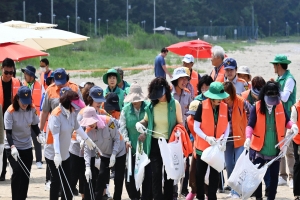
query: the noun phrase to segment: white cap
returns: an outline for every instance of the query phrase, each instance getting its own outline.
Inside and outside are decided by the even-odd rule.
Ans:
[[[250,68],[247,66],[239,66],[237,70],[237,74],[245,74],[250,75]]]
[[[189,75],[188,75],[183,67],[178,67],[180,68],[176,68],[173,73],[173,78],[170,80],[172,81],[176,80],[182,77],[189,77]]]
[[[83,87],[85,86],[86,82],[81,82],[79,86],[80,87],[84,88]]]
[[[194,57],[190,54],[186,54],[183,59],[182,62],[189,63],[193,62],[194,64]]]

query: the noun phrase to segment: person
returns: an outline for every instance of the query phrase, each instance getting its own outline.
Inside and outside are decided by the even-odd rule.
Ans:
[[[247,124],[252,106],[248,101],[244,100],[241,96],[237,95],[234,85],[230,82],[223,82],[225,92],[229,94],[228,98],[224,99],[224,101],[227,105],[229,113],[231,117],[229,135],[229,137],[234,137],[232,141],[228,141],[226,144],[225,159],[227,175],[228,180],[230,176],[240,155],[241,155],[244,149],[245,135],[244,135]],[[228,190],[232,190],[228,196],[228,197],[233,198],[240,198],[239,194],[232,189],[228,186],[223,189]]]
[[[123,106],[123,102],[125,97],[125,91],[124,91],[118,87],[118,85],[121,81],[121,78],[118,72],[114,69],[109,69],[103,76],[103,82],[109,86],[104,90],[104,96],[111,92],[116,93],[119,99],[119,106],[121,110]]]
[[[96,111],[93,107],[88,107],[84,109],[82,121],[81,119],[80,124],[81,126],[86,127],[86,131],[89,137],[91,137],[95,141],[96,147],[100,153],[100,158],[101,160],[99,174],[97,178],[97,189],[95,199],[100,200],[106,200],[111,198],[103,196],[103,192],[106,187],[106,183],[109,181],[110,169],[115,165],[115,175],[114,182],[115,186],[113,198],[115,200],[121,200],[123,185],[125,171],[126,155],[126,149],[124,140],[121,139],[118,129],[116,125],[115,119],[111,118],[107,116],[97,116]],[[92,150],[86,146],[84,148],[84,156],[86,168],[85,173],[86,178],[85,193],[85,199],[90,199],[89,183],[92,178],[91,165],[91,159],[92,153],[95,154],[94,150]]]
[[[104,103],[104,110],[112,117],[118,120],[119,120],[120,116],[120,112],[121,110],[119,106],[119,98],[117,94],[113,93],[108,93],[110,94],[107,94],[105,98],[106,98],[106,101]]]
[[[126,144],[126,149],[131,148],[132,156],[131,160],[132,162],[132,172],[134,171],[135,165],[135,159],[136,159],[135,155],[137,150],[136,148],[138,143],[138,139],[139,133],[135,128],[135,124],[139,121],[144,118],[145,112],[145,107],[149,104],[146,101],[147,97],[144,94],[141,87],[138,83],[135,82],[131,84],[129,92],[127,96],[125,97],[124,102],[128,102],[122,110],[120,117],[120,128],[119,130]],[[151,165],[147,165],[145,168],[145,176],[142,187],[143,189],[142,195],[142,199],[152,199],[152,195],[151,190],[152,192],[151,179]],[[125,185],[130,199],[140,199],[141,197],[140,191],[136,189],[135,180],[133,175],[131,175],[129,184],[127,180]]]
[[[275,72],[278,76],[276,81],[280,84],[281,93],[280,91],[281,100],[286,111],[289,117],[290,117],[291,113],[291,108],[296,102],[296,90],[297,92],[296,84],[296,80],[288,69],[288,65],[292,62],[291,61],[287,59],[287,55],[279,54],[275,56],[274,60],[269,63],[273,64],[273,67]],[[287,179],[289,179],[289,186],[292,190],[293,186],[293,168],[295,160],[294,161],[294,157],[293,146],[291,142],[286,155],[286,156],[281,159],[280,165],[279,180],[278,185],[286,185],[287,183]],[[286,161],[289,170],[289,174],[287,174],[286,167]],[[289,129],[286,134],[290,135],[290,133]]]
[[[251,83],[252,77],[250,72],[250,68],[247,66],[239,66],[236,73],[237,73],[237,77],[242,79],[246,81],[247,85],[246,87],[245,85],[245,88],[246,90],[251,89]]]
[[[4,147],[4,131],[3,116],[2,105],[0,105],[0,159],[3,157]],[[0,168],[0,175],[2,171],[2,168]],[[0,160],[0,161],[1,164],[2,160]]]
[[[194,97],[195,96],[194,91],[194,89],[191,83],[190,82],[191,78],[190,80],[190,77],[187,83],[186,88],[187,89],[189,90],[192,97]],[[183,67],[186,73],[189,77],[191,76],[191,72],[190,72],[189,68],[185,67]]]
[[[199,73],[195,70],[193,70],[194,61],[194,57],[190,54],[186,54],[183,59],[182,62],[183,62],[183,66],[188,68],[190,72],[190,82],[193,88],[193,91],[190,90],[191,93],[193,98],[198,95],[199,92],[197,88],[198,82],[199,82],[201,77]]]
[[[220,150],[224,152],[226,149],[226,140],[228,136],[230,127],[230,123],[231,118],[226,104],[222,100],[227,98],[230,95],[224,91],[224,87],[222,83],[218,82],[214,82],[210,84],[209,90],[204,93],[204,94],[207,99],[203,101],[198,107],[194,117],[194,126],[193,126],[196,136],[194,145],[197,158],[196,159],[196,172],[197,194],[197,199],[204,199],[204,180],[208,165],[208,164],[201,159],[202,154],[204,150],[210,146],[217,145],[216,140],[217,139],[224,135],[222,142],[218,146]],[[217,199],[216,193],[217,193],[219,182],[219,174],[217,170],[211,167],[210,166],[209,182],[207,195],[208,199]]]
[[[238,77],[236,73],[237,71],[237,64],[235,60],[236,59],[231,58],[227,58],[224,62],[225,76],[225,81],[228,81],[233,83],[236,89],[236,94],[241,95],[242,92],[246,91],[247,88],[248,90],[248,84],[245,80]]]
[[[83,89],[83,91],[82,95],[86,106],[90,106],[95,108],[98,115],[107,115],[107,113],[102,107],[101,109],[102,104],[106,102],[106,98],[104,96],[104,92],[102,88],[98,86],[85,86],[87,87]],[[84,109],[83,109],[79,112],[79,116],[82,117],[82,114]],[[77,119],[80,121],[81,119],[82,118]]]
[[[37,112],[38,117],[40,113],[40,105],[42,94],[41,86],[39,82],[34,79],[38,78],[35,76],[36,69],[32,66],[29,65],[22,69],[21,70],[24,74],[24,79],[23,85],[28,87],[31,91],[32,95],[32,102],[34,105]],[[32,129],[31,133],[35,151],[36,163],[36,165],[38,169],[42,169],[43,168],[42,163],[43,165],[42,158],[42,149],[41,144],[37,141],[36,136],[33,130]]]
[[[121,80],[121,81],[122,82],[118,83],[118,87],[122,89],[124,91],[128,90],[128,89],[130,86],[130,84],[122,78],[124,78],[124,71],[119,67],[117,67],[115,68],[118,73],[119,73]]]
[[[40,68],[41,72],[40,79],[40,84],[42,87],[42,92],[44,93],[48,87],[48,85],[46,83],[46,79],[51,76],[52,71],[49,67],[49,60],[46,58],[44,58],[40,60]]]
[[[225,74],[225,72],[223,62],[225,56],[225,52],[223,48],[219,46],[214,46],[212,49],[212,56],[211,61],[214,68],[211,72],[210,75],[212,77],[213,81],[222,82],[224,82]]]
[[[292,123],[280,100],[280,87],[278,83],[270,81],[268,81],[259,94],[259,99],[253,107],[250,113],[250,116],[248,124],[246,128],[246,139],[244,146],[248,151],[251,146],[250,154],[250,158],[256,166],[258,163],[260,169],[263,165],[277,156],[280,150],[285,155],[288,147],[282,144],[281,143],[280,148],[274,146],[285,138],[284,137],[286,128],[290,129],[294,132],[298,132],[298,128],[297,125]],[[276,198],[278,180],[279,166],[280,162],[277,160],[269,166],[270,174],[270,181],[268,199],[273,200]],[[255,192],[256,199],[262,199],[262,184],[260,184]]]
[[[15,71],[15,64],[13,60],[9,58],[5,58],[2,63],[1,69],[2,71],[1,79],[0,84],[0,93],[1,91],[0,100],[0,105],[2,105],[2,107],[3,115],[11,104],[14,96],[17,94],[18,90],[21,85],[21,83],[18,79],[13,77],[13,75]],[[2,171],[0,177],[0,181],[5,181],[6,170],[7,164],[6,150],[4,148],[3,158],[3,162]]]
[[[83,90],[86,88],[90,89],[92,87],[96,85],[92,82],[81,82],[79,86],[78,84],[81,93],[83,93]]]
[[[94,142],[88,137],[80,126],[77,120],[77,114],[75,111],[80,109],[84,107],[84,103],[80,99],[78,93],[72,91],[71,88],[66,89],[64,86],[60,91],[59,105],[52,111],[50,116],[48,125],[49,131],[47,132],[46,143],[44,146],[44,152],[46,161],[51,173],[50,197],[48,198],[51,200],[58,200],[58,194],[61,185],[62,189],[61,199],[65,200],[72,199],[72,194],[69,188],[70,176],[70,159],[69,148],[71,140],[71,136],[74,129],[78,135],[79,134],[89,148],[93,149],[95,146]]]
[[[156,78],[161,77],[166,78],[166,74],[168,74],[169,77],[172,78],[172,76],[171,74],[167,69],[165,61],[165,57],[166,57],[168,53],[168,49],[165,47],[161,49],[161,53],[157,56],[156,57],[154,63],[154,68],[155,76]]]
[[[209,90],[210,85],[213,81],[214,80],[210,77],[212,76],[207,75],[203,75],[200,80],[197,86],[199,93],[200,94],[195,97],[195,100],[202,101],[206,99],[206,97],[204,95],[205,92]]]
[[[82,82],[78,85],[81,92],[82,94],[82,91],[85,86],[86,82]]]
[[[34,132],[36,137],[38,137],[39,142],[44,142],[44,139],[42,135],[38,126],[39,120],[34,106],[31,99],[31,90],[25,86],[21,86],[18,90],[17,94],[14,96],[12,104],[7,109],[4,115],[4,121],[6,132],[6,138],[4,143],[8,160],[13,171],[11,179],[11,186],[12,200],[25,200],[27,197],[28,188],[29,184],[31,167],[33,158],[32,151],[31,128]]]
[[[166,199],[167,200],[173,199],[173,184],[174,180],[170,179],[167,179],[166,171],[164,169],[164,187],[162,187],[162,172],[163,163],[158,142],[158,138],[162,137],[168,141],[169,138],[176,124],[183,124],[181,108],[179,102],[172,97],[170,87],[166,79],[162,77],[158,77],[151,81],[148,87],[148,98],[152,101],[146,108],[146,113],[143,120],[137,122],[135,126],[138,132],[142,134],[139,135],[139,141],[144,142],[145,148],[145,153],[149,156],[152,172],[152,186],[153,198],[156,200]],[[162,192],[162,188],[164,189],[164,195]],[[147,132],[144,132],[146,129],[147,126]]]
[[[249,89],[241,93],[241,96],[246,100],[252,105],[258,100],[259,94],[259,93],[264,85],[266,84],[265,80],[260,76],[255,76],[252,80],[252,84],[251,89]]]

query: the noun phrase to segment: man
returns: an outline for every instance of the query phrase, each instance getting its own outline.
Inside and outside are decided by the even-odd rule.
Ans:
[[[42,87],[42,92],[44,93],[48,86],[47,87],[46,80],[49,76],[50,78],[51,72],[51,70],[49,68],[49,62],[47,58],[43,58],[42,60],[41,58],[40,65],[40,69],[42,72],[40,76],[40,84]]]
[[[129,91],[130,84],[124,80],[123,79],[124,75],[124,71],[120,68],[119,67],[115,68],[118,73],[119,73],[121,80],[121,81],[122,82],[118,83],[118,87],[122,89],[122,90],[126,92],[128,89]]]
[[[198,91],[197,86],[199,81],[201,77],[199,73],[198,73],[194,70],[192,68],[194,64],[194,57],[192,55],[188,54],[186,54],[183,59],[182,62],[183,62],[183,66],[189,68],[190,72],[190,81],[189,81],[192,86],[193,90],[191,92],[190,88],[188,88],[190,91],[192,95],[192,97],[196,97],[198,95]]]
[[[214,46],[212,49],[212,56],[211,61],[214,68],[211,72],[210,75],[214,81],[220,82],[224,82],[225,74],[225,72],[223,62],[225,56],[225,52],[223,48],[219,46]]]
[[[20,70],[24,73],[24,77],[25,81],[24,80],[23,85],[27,86],[31,91],[32,97],[32,102],[35,106],[36,108],[37,114],[39,117],[40,109],[40,105],[42,93],[41,88],[41,86],[39,82],[34,79],[38,78],[35,76],[36,70],[33,66],[26,66],[26,68]],[[42,155],[41,142],[40,144],[37,140],[36,133],[35,134],[33,130],[31,130],[31,134],[32,138],[34,144],[36,161],[36,165],[38,169],[42,169],[43,168],[42,164]]]
[[[278,74],[277,80],[276,81],[280,84],[281,90],[280,94],[283,105],[289,117],[291,116],[291,108],[296,102],[296,81],[293,76],[287,68],[291,61],[287,59],[287,55],[285,55],[280,54],[275,56],[274,60],[269,63],[273,64],[275,73]],[[280,171],[279,176],[278,185],[286,185],[287,183],[287,179],[289,176],[289,186],[292,190],[293,186],[293,171],[294,173],[293,167],[295,162],[294,158],[293,145],[291,141],[289,145],[289,147],[288,145],[286,156],[281,159],[280,166]],[[289,175],[287,174],[286,169],[286,163],[285,159],[287,160],[287,164],[289,169]],[[292,133],[288,131],[286,134],[290,134]]]
[[[2,74],[0,84],[0,104],[2,107],[3,112],[3,116],[7,109],[11,104],[14,96],[16,95],[18,90],[21,85],[20,81],[17,79],[13,77],[15,66],[14,62],[11,58],[7,58],[3,60],[1,70],[2,70]],[[6,170],[7,164],[7,159],[5,150],[4,148],[3,157],[3,163],[2,172],[0,176],[0,181],[5,181]]]
[[[241,95],[242,92],[246,91],[246,88],[248,88],[248,84],[244,79],[238,78],[237,73],[237,64],[235,60],[236,59],[231,58],[227,58],[224,63],[225,76],[224,80],[227,81],[232,82],[235,87],[236,91],[236,94]]]
[[[156,56],[154,65],[155,69],[154,68],[155,73],[155,77],[161,77],[166,78],[166,74],[168,74],[169,77],[172,78],[172,76],[170,72],[168,71],[165,63],[165,59],[163,59],[167,56],[168,52],[168,49],[164,47],[163,49],[162,47],[161,53],[157,56]]]

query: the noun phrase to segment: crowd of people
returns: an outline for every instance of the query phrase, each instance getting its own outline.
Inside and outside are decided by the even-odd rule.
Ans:
[[[102,78],[107,87],[103,89],[91,82],[83,82],[78,85],[70,80],[70,77],[64,69],[50,70],[49,61],[45,58],[40,61],[41,74],[38,82],[35,67],[29,66],[21,70],[24,75],[23,84],[15,76],[15,65],[13,59],[7,58],[2,62],[2,74],[0,84],[0,151],[3,155],[0,181],[6,181],[7,159],[12,169],[11,184],[12,200],[22,200],[27,198],[33,159],[33,144],[35,151],[36,165],[38,169],[46,168],[45,190],[49,190],[49,200],[70,199],[79,193],[84,200],[121,200],[124,184],[130,199],[139,200],[172,200],[184,195],[186,200],[199,199],[217,199],[217,193],[229,191],[228,198],[242,198],[241,194],[225,183],[235,171],[236,163],[243,152],[247,152],[251,161],[260,168],[280,155],[281,159],[275,160],[269,167],[264,177],[265,195],[270,200],[276,199],[278,185],[288,185],[293,190],[294,198],[300,200],[300,136],[298,128],[300,124],[300,101],[296,102],[296,81],[287,66],[292,62],[284,55],[277,55],[271,62],[278,79],[266,80],[259,75],[252,78],[249,66],[237,66],[237,61],[232,58],[225,58],[225,53],[222,47],[216,45],[212,50],[211,62],[214,67],[209,75],[201,75],[193,69],[194,57],[189,54],[184,56],[181,67],[176,68],[172,74],[168,71],[164,59],[168,53],[168,49],[164,47],[155,59],[154,69],[155,77],[148,85],[148,95],[144,94],[138,82],[129,83],[123,80],[124,74],[121,68],[110,68]],[[181,136],[185,160],[182,164],[186,175],[180,180],[169,179],[160,144],[161,139],[172,142]],[[208,164],[202,157],[207,149],[212,146],[217,146],[224,156],[225,162],[221,172]],[[139,161],[137,155],[143,153],[151,160],[144,168],[142,186],[136,187],[135,172]],[[262,182],[251,195],[258,200],[263,199]],[[111,195],[108,189],[112,177],[114,181],[114,189]],[[292,134],[293,140],[288,144],[283,142]],[[44,148],[45,166],[42,160],[42,146]],[[170,84],[166,79],[166,74],[171,78]],[[187,132],[188,140],[183,136]],[[224,179],[223,170],[227,171]]]

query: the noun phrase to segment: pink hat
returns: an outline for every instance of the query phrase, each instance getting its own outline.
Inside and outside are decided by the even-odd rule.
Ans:
[[[80,99],[76,99],[78,100],[73,100],[72,99],[71,104],[75,109],[75,110],[79,110],[85,107],[85,106],[84,102]]]
[[[83,112],[83,118],[80,122],[80,125],[85,127],[93,124],[99,121],[98,116],[97,117],[96,111],[94,107],[86,107]]]

